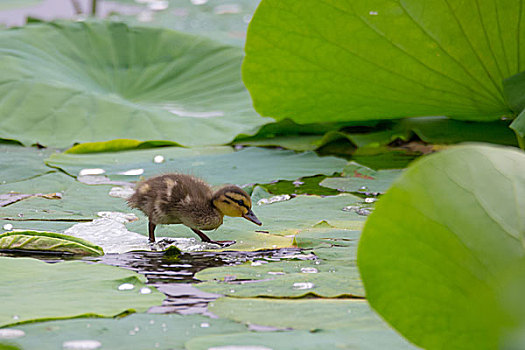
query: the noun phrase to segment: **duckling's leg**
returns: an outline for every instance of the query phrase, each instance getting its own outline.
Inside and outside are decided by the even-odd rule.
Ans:
[[[215,244],[216,244],[222,247],[226,247],[232,245],[236,243],[236,241],[215,241],[211,240],[208,236],[201,231],[197,229],[191,228],[193,232],[195,232],[201,239],[204,242]]]
[[[149,222],[148,228],[149,230],[149,241],[152,243],[156,242],[155,241],[155,236],[154,232],[156,227],[156,224],[155,224],[150,221]]]

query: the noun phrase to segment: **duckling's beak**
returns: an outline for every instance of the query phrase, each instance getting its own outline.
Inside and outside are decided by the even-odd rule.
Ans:
[[[251,209],[247,212],[247,213],[243,215],[244,218],[260,226],[262,225],[262,223],[256,216]]]

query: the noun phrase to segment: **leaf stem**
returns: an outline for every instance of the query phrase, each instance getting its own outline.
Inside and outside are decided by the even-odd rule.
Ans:
[[[96,16],[97,8],[97,0],[92,0],[91,13],[92,16]]]

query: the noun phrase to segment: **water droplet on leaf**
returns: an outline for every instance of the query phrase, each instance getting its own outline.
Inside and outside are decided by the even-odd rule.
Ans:
[[[100,168],[93,168],[89,169],[84,169],[80,170],[78,175],[80,176],[93,175],[100,175],[105,173],[105,170]]]
[[[165,160],[165,158],[161,155],[156,155],[153,160],[154,163],[163,163]]]
[[[303,290],[310,289],[314,288],[316,286],[312,283],[310,282],[297,282],[293,284],[293,289],[299,290]]]
[[[304,273],[318,273],[318,270],[316,268],[312,267],[303,267],[302,269],[301,267],[301,272]]]
[[[13,339],[21,337],[25,335],[25,332],[21,330],[15,329],[5,328],[7,329],[0,329],[0,339]]]
[[[120,285],[119,284],[118,290],[122,291],[126,290],[130,290],[134,289],[134,285],[129,283],[125,283]]]
[[[102,345],[99,341],[93,340],[75,340],[71,341],[67,341],[62,344],[64,350],[91,350],[98,349]]]

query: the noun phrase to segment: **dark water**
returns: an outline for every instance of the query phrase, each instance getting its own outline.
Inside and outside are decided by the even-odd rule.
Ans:
[[[161,306],[153,307],[148,312],[159,313],[203,314],[210,315],[207,310],[207,304],[221,296],[216,294],[207,293],[195,288],[195,284],[202,282],[194,278],[196,273],[206,268],[240,264],[250,261],[256,260],[277,261],[289,259],[313,259],[312,255],[301,254],[301,249],[286,248],[288,249],[268,250],[253,252],[202,252],[184,253],[178,258],[169,257],[163,252],[132,252],[121,254],[107,254],[101,257],[83,259],[85,260],[97,262],[129,269],[144,275],[147,279],[147,284],[155,287],[166,295],[166,298]]]

